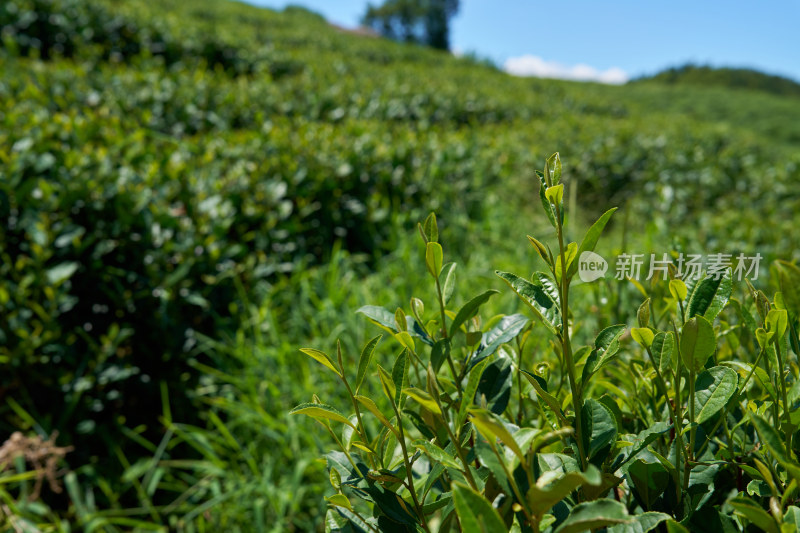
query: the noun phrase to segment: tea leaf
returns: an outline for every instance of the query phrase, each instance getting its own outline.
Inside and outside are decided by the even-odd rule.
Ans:
[[[780,533],[779,528],[773,517],[753,501],[743,497],[738,497],[730,500],[728,503],[732,506],[736,513],[744,517],[762,531],[769,533]]]
[[[790,457],[785,448],[777,431],[762,417],[752,412],[747,413],[760,438],[761,442],[764,444],[775,459],[789,474],[794,479],[800,481],[800,465]]]
[[[464,389],[461,402],[458,413],[456,427],[460,428],[466,420],[468,409],[472,406],[481,376],[485,368],[491,360],[487,357],[474,366],[470,372],[467,385]]]
[[[394,333],[396,327],[394,314],[382,307],[373,305],[364,305],[355,312],[363,314],[372,321],[383,328],[392,333]]]
[[[585,387],[590,377],[601,368],[615,357],[619,349],[619,338],[624,332],[626,328],[625,324],[620,324],[607,327],[600,332],[595,340],[595,347],[587,359],[582,374],[582,382]]]
[[[454,483],[452,489],[453,499],[462,531],[486,533],[506,533],[508,529],[499,514],[485,498],[466,485],[459,483]]]
[[[408,372],[410,361],[408,354],[408,350],[404,349],[397,357],[393,366],[391,377],[395,387],[394,397],[397,405],[400,409],[405,401],[401,393],[408,381]]]
[[[444,450],[430,442],[420,440],[413,442],[413,446],[417,448],[426,454],[434,461],[440,463],[446,467],[458,470],[463,470],[463,466],[455,461],[455,459]]]
[[[428,270],[434,278],[438,278],[442,270],[443,254],[442,248],[440,244],[436,242],[429,242],[426,246],[426,255],[425,257]]]
[[[431,212],[425,220],[424,223],[423,229],[428,242],[438,242],[438,228],[437,221],[435,213]]]
[[[371,398],[359,395],[356,395],[355,398],[358,402],[365,406],[381,423],[391,431],[396,434],[397,432],[395,428],[385,416],[379,409]]]
[[[555,478],[549,475],[544,475],[533,485],[529,488],[526,498],[532,513],[536,515],[543,514],[578,488],[585,485],[599,486],[602,482],[601,472],[595,466],[590,464],[585,472],[570,472]]]
[[[727,367],[715,366],[699,374],[696,379],[695,386],[695,403],[696,423],[701,424],[715,415],[725,407],[737,389],[738,378],[735,371]]]
[[[778,281],[786,308],[793,322],[800,317],[800,268],[793,264],[782,260],[778,260],[774,263],[778,276]]]
[[[381,339],[383,335],[378,335],[370,340],[365,346],[362,351],[359,361],[355,386],[355,393],[357,394],[363,382],[370,364],[372,356],[378,343]]]
[[[650,318],[650,298],[647,298],[640,306],[637,312],[637,318],[638,324],[640,328],[644,328],[648,327]]]
[[[653,357],[655,365],[662,375],[673,366],[674,356],[674,346],[675,344],[673,332],[658,332],[655,336],[650,347],[651,353]]]
[[[535,313],[546,327],[556,335],[561,325],[561,320],[560,313],[557,302],[551,297],[541,284],[535,284],[511,273],[499,271],[495,271],[495,274],[506,282],[517,294]]]
[[[550,257],[547,248],[540,241],[529,235],[527,237],[536,250],[539,255],[544,261],[545,263],[550,264]]]
[[[768,332],[773,333],[776,338],[782,338],[784,335],[788,326],[788,314],[786,310],[780,309],[771,309],[768,313],[766,323]]]
[[[682,361],[688,368],[692,368],[696,372],[701,371],[709,357],[714,353],[716,346],[716,337],[712,326],[703,316],[696,316],[685,323],[683,327],[680,342],[680,350]]]
[[[462,307],[451,324],[449,335],[452,339],[458,331],[461,325],[476,314],[481,305],[487,302],[491,296],[500,292],[494,289],[490,289],[473,298]]]
[[[686,298],[688,293],[688,289],[685,283],[681,280],[674,279],[670,281],[669,286],[670,294],[679,302],[683,302]]]
[[[711,323],[724,307],[730,297],[732,291],[731,272],[729,267],[724,275],[716,279],[712,276],[709,276],[699,282],[695,287],[689,299],[687,310],[687,318],[691,318],[698,315],[703,316]]]
[[[335,365],[331,358],[326,354],[322,351],[311,348],[303,348],[299,350],[322,364],[327,367],[335,373],[340,377],[342,377],[342,373],[340,371]]]
[[[670,515],[659,512],[645,512],[631,517],[629,521],[622,524],[618,524],[608,528],[607,533],[646,533],[655,529],[663,522],[670,520]]]
[[[517,443],[508,430],[502,420],[488,410],[479,408],[470,408],[469,411],[471,421],[482,435],[488,440],[493,443],[497,440],[499,440],[513,451],[520,461],[524,462],[524,455]]]
[[[670,476],[666,468],[657,462],[646,462],[642,459],[638,459],[632,463],[628,469],[628,474],[632,481],[637,494],[645,509],[650,509],[654,504],[656,500],[666,489],[670,479]]]
[[[304,403],[297,406],[289,412],[292,414],[304,414],[316,419],[327,419],[343,423],[355,429],[355,427],[349,420],[333,407],[325,404],[317,403]]]
[[[652,345],[655,336],[652,330],[646,327],[642,327],[638,328],[631,328],[631,335],[632,339],[644,348],[648,348]]]
[[[588,457],[592,458],[614,442],[618,431],[613,413],[606,406],[595,400],[587,398],[581,411],[584,447]]]
[[[599,499],[592,502],[586,502],[576,505],[572,510],[569,515],[553,533],[579,533],[603,527],[611,526],[628,522],[630,518],[625,507],[622,503],[613,500],[605,499]]]
[[[435,414],[440,415],[442,414],[440,409],[434,398],[426,392],[420,389],[413,387],[408,387],[403,390],[403,393],[414,400],[427,410]]]
[[[577,251],[576,256],[580,258],[583,253],[588,251],[590,252],[594,250],[599,239],[604,229],[611,217],[618,208],[614,207],[605,212],[589,229],[585,235]],[[573,275],[577,269],[577,263],[574,263],[568,272],[568,276]]]
[[[456,280],[456,268],[457,264],[454,262],[449,262],[442,267],[442,271],[439,277],[440,285],[442,289],[442,295],[444,303],[447,304],[450,300],[454,291]]]

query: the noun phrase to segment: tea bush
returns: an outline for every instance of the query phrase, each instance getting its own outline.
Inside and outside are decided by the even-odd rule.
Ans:
[[[559,154],[554,154],[537,175],[542,206],[557,235],[553,247],[531,236],[527,237],[548,271],[521,277],[503,270],[495,272],[528,308],[528,312],[480,320],[478,310],[499,291],[489,287],[456,310],[447,307],[456,288],[455,263],[446,261],[433,213],[419,227],[433,300],[412,297],[406,309],[365,305],[358,311],[386,332],[367,341],[356,364],[337,343],[335,357],[315,348],[301,349],[340,381],[351,402],[338,408],[323,402],[317,394],[291,411],[317,419],[337,446],[325,456],[332,488],[326,522],[327,531],[555,531],[652,531],[664,523],[668,531],[741,531],[752,527],[765,531],[795,531],[800,510],[797,501],[800,471],[797,415],[798,332],[800,268],[778,260],[773,267],[779,289],[771,299],[751,285],[734,291],[731,267],[695,278],[671,261],[665,276],[653,276],[632,324],[609,325],[598,331],[570,303],[572,283],[586,254],[592,252],[616,208],[606,211],[577,242],[565,238],[565,186]],[[378,345],[387,332],[399,352],[390,367],[373,363]]]

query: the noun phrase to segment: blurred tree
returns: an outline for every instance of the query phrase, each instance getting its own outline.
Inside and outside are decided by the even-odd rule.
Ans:
[[[396,40],[424,44],[438,49],[449,50],[449,21],[457,13],[459,6],[459,0],[388,0],[378,7],[369,4],[362,23],[386,37]]]

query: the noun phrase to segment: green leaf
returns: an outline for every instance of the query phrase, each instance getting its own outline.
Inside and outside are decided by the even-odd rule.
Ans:
[[[683,327],[680,342],[680,351],[683,363],[689,368],[697,372],[701,371],[709,357],[714,353],[716,346],[716,339],[713,327],[703,316],[695,316],[685,323]]]
[[[495,353],[502,344],[507,343],[516,337],[524,328],[529,323],[529,319],[520,313],[503,317],[492,329],[483,335],[482,341],[475,358],[469,363],[472,365],[477,364],[477,362]]]
[[[596,372],[615,357],[619,349],[619,339],[627,327],[623,324],[618,324],[603,329],[597,336],[595,340],[595,346],[585,363],[582,374],[582,382],[584,387],[588,384],[589,378]]]
[[[540,283],[535,284],[508,272],[496,271],[495,274],[506,282],[517,294],[534,312],[548,329],[556,335],[561,326],[561,318],[557,301],[552,298]]]
[[[562,171],[562,166],[559,153],[557,151],[547,159],[545,165],[545,174],[546,174],[550,184],[556,185],[560,182]]]
[[[588,230],[580,244],[576,255],[579,259],[583,253],[594,251],[597,243],[604,229],[611,217],[618,208],[614,207],[605,212]],[[572,276],[577,269],[578,263],[574,262],[572,266],[568,272],[568,276]]]
[[[341,494],[335,494],[329,497],[326,497],[326,500],[331,504],[338,507],[341,507],[352,510],[349,500],[345,495]]]
[[[762,507],[748,498],[738,497],[728,501],[728,504],[733,507],[736,513],[744,517],[763,532],[770,533],[780,533],[779,527],[772,516],[761,508]]]
[[[498,439],[504,444],[511,449],[521,462],[525,461],[523,452],[501,419],[486,409],[476,408],[470,408],[469,411],[471,421],[482,435],[493,444]]]
[[[640,306],[637,312],[637,318],[638,324],[640,328],[644,328],[648,327],[650,318],[650,298],[647,298]]]
[[[791,504],[787,509],[783,517],[783,524],[787,524],[791,525],[790,531],[800,531],[800,508]]]
[[[675,342],[673,332],[660,332],[656,334],[650,347],[651,353],[653,357],[654,363],[662,375],[673,366],[673,358]]]
[[[330,369],[340,377],[343,377],[340,371],[334,364],[334,363],[330,357],[322,351],[311,348],[303,348],[299,350],[322,364]]]
[[[424,222],[423,228],[425,236],[428,242],[438,242],[438,227],[435,213],[431,212],[428,216]]]
[[[435,399],[427,392],[414,387],[408,387],[403,390],[403,393],[414,400],[427,410],[435,414],[442,415],[441,411]]]
[[[544,379],[525,370],[519,369],[535,390],[538,398],[544,401],[547,405],[559,419],[563,426],[568,424],[561,410],[558,400],[543,388]],[[540,384],[539,380],[543,380]]]
[[[662,494],[667,487],[670,479],[670,475],[666,468],[657,462],[646,462],[642,459],[637,459],[628,467],[628,474],[632,481],[637,494],[644,508],[651,509],[658,497]]]
[[[46,275],[48,282],[53,285],[58,285],[70,278],[77,270],[80,265],[76,262],[66,262],[57,265],[47,270]]]
[[[458,516],[462,531],[480,533],[506,533],[508,529],[497,511],[484,497],[467,486],[457,482],[452,485],[452,491],[456,512]]]
[[[730,268],[716,280],[713,276],[709,276],[700,281],[695,287],[689,299],[687,310],[687,318],[691,318],[695,316],[704,316],[709,322],[713,322],[717,315],[724,307],[730,297],[732,289],[731,272]]]
[[[628,522],[630,518],[625,507],[622,503],[608,499],[599,499],[592,502],[580,503],[573,508],[569,515],[553,533],[577,533],[589,531],[598,528],[611,526]]]
[[[535,515],[541,516],[555,505],[568,496],[575,490],[584,485],[599,486],[602,482],[601,472],[593,465],[589,465],[586,472],[571,472],[563,474],[554,470],[545,473],[530,487],[526,496],[531,512]]]
[[[397,434],[397,432],[394,427],[386,417],[379,409],[371,398],[360,395],[356,395],[355,398],[358,402],[365,406],[382,424],[394,433]]]
[[[443,253],[441,245],[436,242],[428,242],[426,246],[426,265],[429,271],[434,278],[438,278],[441,272],[443,260]]]
[[[782,260],[778,260],[774,262],[775,270],[777,271],[779,284],[786,308],[789,313],[791,321],[794,322],[800,317],[800,268],[793,264]]]
[[[563,184],[559,184],[548,188],[545,191],[545,196],[552,205],[559,206],[559,210],[562,210],[560,206],[562,206],[563,202],[563,194],[564,188]]]
[[[554,228],[557,227],[555,217],[555,213],[549,201],[546,196],[546,192],[547,185],[545,184],[543,176],[540,176],[541,184],[539,191],[540,200],[546,215],[551,224]],[[536,175],[539,175],[538,171]]]
[[[392,381],[395,387],[395,391],[394,398],[398,407],[402,407],[404,401],[401,392],[407,383],[408,381],[408,371],[410,362],[410,358],[408,356],[408,350],[404,349],[397,357],[393,366],[391,375]]]
[[[451,324],[449,335],[452,339],[459,330],[459,327],[477,313],[480,306],[487,302],[491,296],[500,292],[494,289],[490,289],[475,297],[465,304],[459,311]]]
[[[762,443],[764,444],[775,459],[789,474],[794,479],[800,481],[800,465],[788,455],[779,435],[777,431],[762,417],[748,410],[748,415],[759,436]]]
[[[670,520],[670,516],[664,513],[658,512],[646,512],[632,516],[628,522],[622,524],[618,524],[608,528],[607,533],[646,533],[655,529],[660,524],[665,521]]]
[[[737,389],[738,377],[735,371],[729,368],[721,366],[715,366],[699,374],[696,379],[695,386],[695,403],[696,423],[701,424],[710,419],[725,407]]]
[[[642,327],[638,328],[631,328],[631,336],[635,342],[644,348],[648,348],[652,345],[655,336],[652,330],[646,327]]]
[[[408,328],[407,319],[406,321],[406,316],[402,308],[398,307],[395,312],[394,316],[395,320],[395,325],[397,332],[407,332]]]
[[[359,361],[355,386],[355,393],[357,394],[361,386],[362,385],[370,364],[372,356],[378,343],[381,339],[383,335],[378,335],[370,340],[365,346],[362,351]]]
[[[454,262],[449,262],[442,267],[442,271],[439,277],[439,281],[442,292],[442,297],[445,304],[449,302],[453,295],[456,281],[456,270],[457,264]]]
[[[618,431],[615,419],[613,414],[608,407],[597,401],[592,399],[587,399],[584,404],[581,410],[581,417],[584,445],[584,449],[590,459],[594,457],[606,448],[614,443]]]
[[[539,241],[532,236],[528,235],[528,239],[537,251],[537,252],[546,264],[550,264],[550,257],[547,248]]]
[[[387,310],[379,306],[371,305],[364,305],[355,312],[364,314],[367,318],[388,331],[394,333],[396,327],[394,314]]]
[[[449,357],[451,348],[450,339],[441,339],[435,343],[431,352],[430,364],[433,368],[434,372],[438,372],[444,362]]]
[[[463,392],[461,404],[459,408],[456,427],[460,428],[466,420],[468,409],[472,406],[479,383],[484,370],[490,361],[490,358],[486,358],[473,367],[469,374],[468,383]]]
[[[327,419],[343,423],[355,429],[355,426],[344,416],[337,410],[331,406],[325,404],[303,403],[291,410],[289,414],[303,414],[316,419]]]
[[[768,333],[773,333],[778,340],[783,337],[788,326],[788,314],[786,310],[782,309],[771,309],[768,313],[766,321],[767,329]]]
[[[463,465],[462,465],[455,461],[454,457],[449,454],[444,450],[432,443],[427,441],[419,440],[413,443],[413,446],[419,449],[434,461],[439,463],[448,468],[452,468],[458,470],[463,470]]]
[[[688,289],[685,283],[681,280],[674,279],[670,281],[669,286],[670,293],[674,299],[675,299],[679,302],[683,302],[686,298],[688,294]]]

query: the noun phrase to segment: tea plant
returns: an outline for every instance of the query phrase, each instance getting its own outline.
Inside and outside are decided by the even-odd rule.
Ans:
[[[351,401],[343,412],[316,397],[291,411],[319,420],[339,449],[325,455],[334,494],[328,498],[327,531],[537,531],[567,532],[601,530],[617,532],[670,531],[797,531],[800,507],[795,506],[800,465],[797,461],[800,387],[797,375],[800,268],[777,261],[772,270],[780,289],[771,300],[748,282],[737,299],[730,269],[685,281],[672,263],[664,280],[654,276],[648,286],[630,280],[646,297],[637,310],[635,328],[620,323],[591,332],[592,317],[580,315],[570,299],[587,288],[572,288],[583,253],[592,252],[616,208],[606,211],[577,243],[567,236],[561,161],[555,153],[537,175],[541,205],[555,232],[554,246],[528,237],[546,268],[527,278],[508,272],[496,272],[533,314],[498,315],[483,323],[477,312],[498,290],[483,290],[456,310],[450,307],[456,287],[456,263],[446,262],[434,214],[419,225],[433,298],[427,304],[412,296],[407,309],[366,306],[358,310],[395,340],[397,354],[390,368],[374,362],[382,334],[369,340],[356,363],[337,346],[335,358],[313,347],[301,350],[326,367],[346,391]]]

